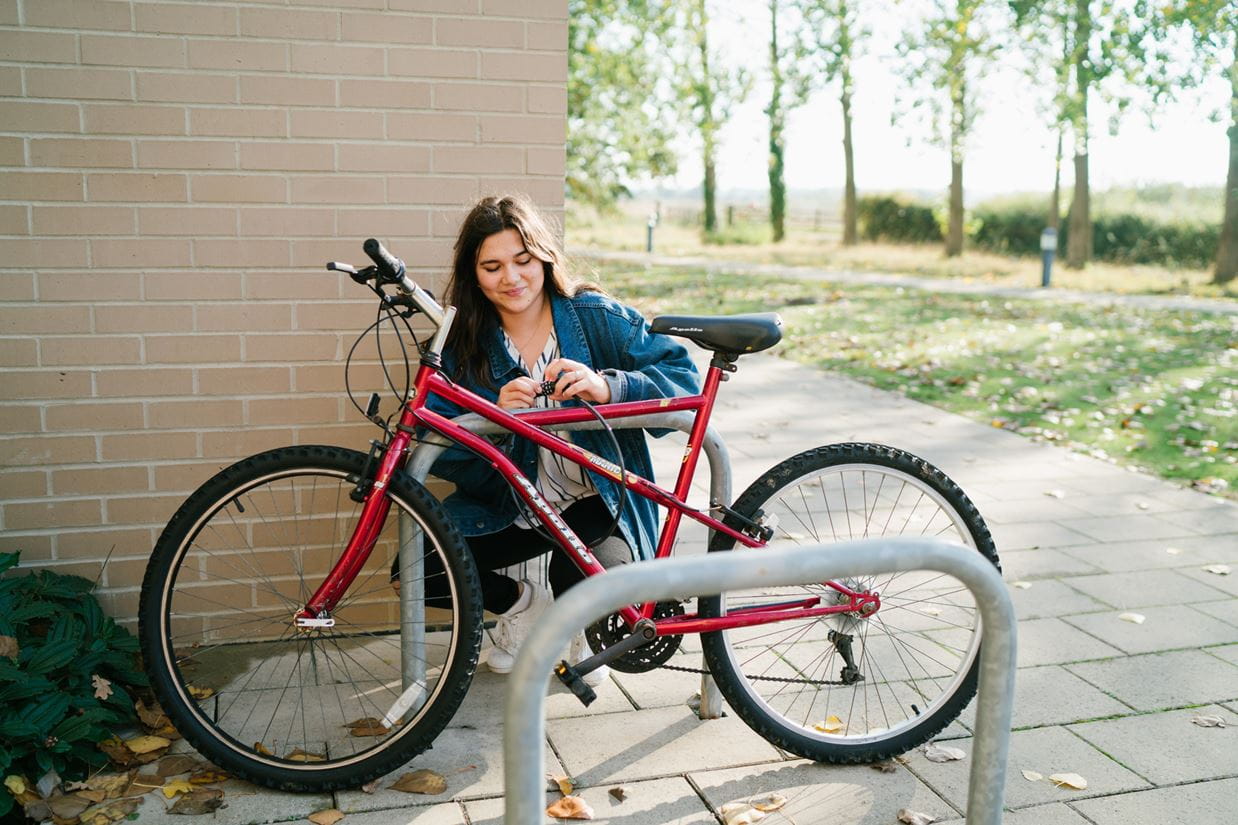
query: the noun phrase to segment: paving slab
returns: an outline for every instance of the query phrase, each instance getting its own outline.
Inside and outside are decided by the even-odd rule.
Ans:
[[[1222,590],[1232,596],[1238,597],[1238,560],[1211,562],[1197,566],[1181,568],[1179,572],[1183,575],[1204,583],[1211,587]],[[1208,572],[1204,567],[1215,563],[1228,563],[1233,572],[1223,575]],[[1235,559],[1231,554],[1230,559]]]
[[[1198,647],[1204,644],[1220,644],[1238,641],[1238,629],[1219,620],[1183,605],[1142,608],[1139,612],[1146,617],[1143,624],[1135,624],[1118,619],[1119,612],[1111,612],[1070,616],[1063,620],[1128,654]],[[1099,657],[1078,656],[1078,659]]]
[[[1016,689],[1011,729],[1048,726],[1121,714],[1132,713],[1131,707],[1115,699],[1062,666],[1048,666],[1020,668],[1016,675]],[[972,700],[959,719],[970,730],[974,730],[975,724],[976,701]]]
[[[1199,534],[1225,534],[1238,535],[1238,505],[1228,502],[1218,501],[1208,508],[1185,511],[1178,510],[1164,514],[1163,519]]]
[[[1062,527],[1086,536],[1091,540],[1111,542],[1127,540],[1140,540],[1154,538],[1172,538],[1199,535],[1200,531],[1189,529],[1161,518],[1159,514],[1131,515],[1095,517],[1059,520],[1058,524]]]
[[[686,706],[650,709],[587,719],[561,719],[548,722],[549,738],[570,775],[584,786],[680,774],[691,770],[730,767],[782,760],[780,752],[734,717],[702,721]]]
[[[1116,658],[1104,661],[1066,665],[1066,669],[1097,688],[1140,711],[1148,711],[1238,699],[1238,667],[1198,649]]]
[[[1183,504],[1177,501],[1171,501],[1159,495],[1157,489],[1153,488],[1145,492],[1131,492],[1117,493],[1106,490],[1098,493],[1078,495],[1062,502],[1088,515],[1100,517],[1139,515],[1145,513],[1159,513],[1178,512]]]
[[[1098,610],[1103,610],[1105,606],[1121,609],[1215,601],[1227,598],[1228,594],[1221,590],[1172,570],[1162,570],[1116,573],[1072,577],[1061,580],[1068,586],[1102,603]]]
[[[452,724],[468,724],[478,727],[498,725],[502,723],[508,686],[508,676],[489,672],[484,666],[479,668],[463,703],[453,719]],[[588,716],[632,710],[633,706],[617,685],[608,680],[596,688],[597,699],[590,706],[585,706],[562,684],[553,678],[548,681],[546,701],[547,718],[559,718],[571,716]]]
[[[211,825],[258,825],[289,820],[302,820],[311,813],[333,807],[332,795],[328,793],[296,793],[277,791],[257,786],[241,780],[233,779],[211,786],[224,791],[225,805],[210,816]],[[157,791],[145,795],[144,801],[135,812],[135,822],[145,825],[184,825],[188,817],[167,813],[172,803],[164,798],[163,794]]]
[[[1093,539],[1081,532],[1054,522],[1018,522],[1020,523],[996,524],[990,527],[1000,557],[1006,551],[1033,549],[1047,547],[1062,547],[1086,544],[1090,543]]]
[[[612,671],[612,678],[637,708],[673,707],[686,706],[687,700],[700,690],[701,674],[676,671],[660,668],[646,673],[631,674]],[[702,668],[703,662],[700,652],[681,652],[672,657],[668,664],[681,667]]]
[[[1238,775],[1238,716],[1217,704],[1190,709],[1169,711],[1140,716],[1072,725],[1068,729],[1156,785],[1163,785]],[[1227,719],[1227,727],[1204,728],[1191,723],[1190,719],[1197,715],[1217,715]]]
[[[1033,498],[986,502],[980,509],[983,517],[989,526],[1047,521],[1063,518],[1078,518],[1088,513],[1065,501],[1042,494]],[[954,479],[961,484],[970,484],[964,480]]]
[[[1037,579],[1071,575],[1103,572],[1103,568],[1092,562],[1069,553],[1069,548],[1046,548],[1010,551],[998,547],[998,553],[1005,580],[1010,581],[1022,579]]]
[[[1024,667],[1112,657],[1121,654],[1121,650],[1082,631],[1058,618],[1045,618],[1018,621],[1017,636],[1018,650],[1017,654],[1018,666]]]
[[[1238,598],[1231,598],[1224,601],[1199,604],[1191,604],[1192,608],[1232,625],[1238,626]]]
[[[1053,617],[1069,614],[1091,612],[1106,609],[1107,605],[1061,581],[1046,579],[1031,582],[1032,586],[1025,589],[1011,587],[1008,591],[1018,619],[1029,619]],[[1007,581],[1019,580],[1007,575]]]
[[[640,782],[622,782],[628,793],[624,800],[618,801],[607,792],[615,783],[577,790],[574,795],[580,796],[592,807],[595,814],[594,822],[620,825],[716,825],[717,820],[687,780],[677,777]],[[504,800],[499,798],[464,802],[472,825],[503,825]],[[546,805],[550,804],[561,796],[557,791],[546,795]],[[546,816],[546,822],[556,821]]]
[[[1231,644],[1205,648],[1204,652],[1229,662],[1234,665],[1238,665],[1238,644]]]
[[[462,803],[452,802],[450,803],[376,811],[347,815],[346,822],[350,825],[467,825],[467,821]]]
[[[1218,544],[1214,538],[1196,537],[1108,543],[1101,542],[1065,548],[1064,552],[1071,556],[1102,568],[1107,572],[1115,573],[1127,571],[1172,568],[1199,568],[1207,564],[1225,560],[1217,557]]]
[[[1091,825],[1091,820],[1086,819],[1066,803],[1052,803],[1005,812],[1002,819],[1003,825]],[[965,819],[951,819],[935,823],[932,825],[965,825]],[[1139,820],[1132,820],[1123,825],[1130,825]]]
[[[1095,825],[1131,825],[1135,823],[1155,823],[1159,825],[1204,825],[1208,823],[1227,823],[1238,821],[1238,778],[1224,779],[1141,791],[1102,799],[1085,800],[1075,803],[1074,807]]]
[[[1094,796],[1100,796],[1151,787],[1147,781],[1108,757],[1061,726],[1012,732],[1004,794],[1005,805],[1008,809],[1053,802],[1064,802]],[[956,762],[934,763],[926,759],[920,749],[911,753],[908,765],[928,786],[954,806],[965,813],[970,768],[971,740],[950,743],[968,752],[968,758]],[[1083,791],[1060,788],[1045,780],[1034,782],[1026,780],[1020,771],[1027,769],[1046,776],[1061,772],[1077,773],[1088,779],[1089,787]]]
[[[892,773],[884,773],[869,766],[834,766],[799,760],[778,765],[715,771],[694,771],[688,776],[715,811],[728,802],[741,801],[775,793],[787,798],[787,804],[767,821],[793,822],[797,825],[884,825],[894,823],[899,809],[908,808],[941,818],[958,816],[958,812],[930,790],[905,768],[899,767]]]

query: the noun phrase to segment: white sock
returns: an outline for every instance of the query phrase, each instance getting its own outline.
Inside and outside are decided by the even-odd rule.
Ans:
[[[516,602],[502,615],[509,616],[524,610],[528,608],[532,599],[532,586],[524,582],[519,582],[520,594]]]

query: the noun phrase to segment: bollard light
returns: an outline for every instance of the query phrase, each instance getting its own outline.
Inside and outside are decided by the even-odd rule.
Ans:
[[[646,253],[652,253],[654,246],[654,230],[658,223],[658,214],[655,212],[650,214],[647,224]]]
[[[1050,284],[1052,266],[1057,247],[1057,230],[1052,227],[1045,227],[1040,237],[1040,246],[1042,254],[1042,288],[1048,288]]]

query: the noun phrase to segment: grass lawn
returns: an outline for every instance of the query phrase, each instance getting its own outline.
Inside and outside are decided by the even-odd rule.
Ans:
[[[726,314],[759,311],[780,311],[787,326],[777,354],[838,372],[987,423],[1189,483],[1198,489],[1233,496],[1238,485],[1238,316],[1098,306],[937,293],[880,286],[846,285],[758,275],[709,273],[702,269],[597,263],[596,279],[607,289],[651,316],[664,313]]]

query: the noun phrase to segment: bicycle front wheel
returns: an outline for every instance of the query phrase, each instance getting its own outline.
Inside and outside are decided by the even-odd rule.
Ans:
[[[348,544],[362,507],[349,498],[366,461],[363,454],[333,446],[286,447],[250,457],[220,472],[189,498],[170,521],[155,548],[144,579],[139,610],[142,649],[154,692],[178,731],[207,758],[237,776],[287,791],[356,787],[393,769],[429,747],[457,710],[474,672],[481,642],[482,618],[477,571],[460,535],[440,505],[420,484],[398,473],[386,492],[393,506],[372,553],[332,613],[333,626],[298,628],[293,620]],[[440,594],[419,616],[401,618],[399,598],[389,580],[402,541],[413,544],[401,585]]]
[[[737,714],[768,741],[799,756],[834,763],[868,762],[888,758],[926,742],[957,717],[976,691],[981,626],[978,609],[970,590],[954,577],[935,571],[910,571],[839,581],[853,591],[879,593],[880,607],[874,614],[841,613],[702,634],[704,656],[718,687]],[[816,448],[783,461],[754,482],[735,503],[736,512],[775,531],[769,547],[781,547],[894,536],[939,537],[969,546],[997,565],[997,555],[987,526],[963,491],[935,467],[908,453],[882,445],[850,443]],[[822,583],[794,587],[760,588],[701,599],[701,616],[725,616],[729,610],[816,598],[821,606],[848,603],[848,597]],[[709,551],[730,551],[736,542],[717,533]]]

